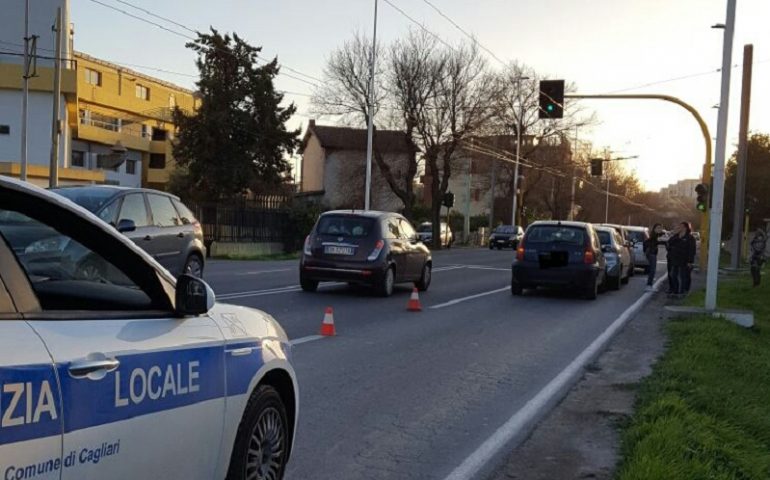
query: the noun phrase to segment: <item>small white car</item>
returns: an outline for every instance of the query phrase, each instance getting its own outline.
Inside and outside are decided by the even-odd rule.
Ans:
[[[57,195],[22,182],[0,176],[0,477],[8,479],[169,479],[281,479],[293,445],[298,408],[297,382],[290,360],[290,344],[282,328],[268,314],[249,309],[216,303],[212,289],[201,279],[186,274],[175,280],[164,268],[115,229],[86,210]],[[96,263],[101,274],[92,275]]]

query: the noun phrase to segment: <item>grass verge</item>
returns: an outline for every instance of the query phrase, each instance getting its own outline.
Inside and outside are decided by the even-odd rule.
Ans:
[[[214,259],[221,260],[236,260],[259,261],[269,261],[292,260],[299,259],[299,252],[295,252],[293,253],[285,253],[262,255],[222,255],[213,257]]]
[[[726,321],[705,316],[672,320],[667,326],[669,342],[668,349],[653,369],[653,373],[641,383],[635,413],[623,431],[622,460],[616,477],[621,480],[662,480],[699,479],[763,480],[770,479],[770,278],[760,288],[752,288],[748,275],[720,280],[718,303],[721,307],[754,310],[756,324],[753,329],[745,329]],[[702,304],[704,294],[696,293],[691,300],[693,304]]]

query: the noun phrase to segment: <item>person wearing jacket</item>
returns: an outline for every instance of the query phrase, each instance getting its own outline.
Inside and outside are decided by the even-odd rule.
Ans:
[[[666,245],[666,242],[661,241],[660,238],[663,234],[663,226],[657,222],[652,228],[650,232],[650,237],[643,244],[645,254],[648,261],[648,275],[646,291],[652,291],[657,269],[657,258],[660,245]]]
[[[667,245],[668,251],[672,290],[672,295],[681,296],[685,294],[689,291],[691,282],[691,273],[695,262],[696,242],[691,233],[691,228],[688,222],[681,222],[676,228]]]

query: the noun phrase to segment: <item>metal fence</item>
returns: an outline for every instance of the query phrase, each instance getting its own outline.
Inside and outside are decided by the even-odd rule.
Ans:
[[[254,199],[234,202],[229,204],[217,203],[190,204],[192,209],[202,226],[205,241],[209,244],[214,241],[221,242],[259,243],[266,242],[285,242],[286,225],[289,219],[288,206],[290,202],[290,197],[280,196],[261,196]]]

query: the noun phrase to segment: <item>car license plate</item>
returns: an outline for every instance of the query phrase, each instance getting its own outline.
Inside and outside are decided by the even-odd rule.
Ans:
[[[498,238],[497,243],[505,243],[505,240],[499,239]]]
[[[331,246],[327,246],[323,249],[325,254],[336,255],[346,255],[350,256],[354,255],[354,249],[351,247]]]

